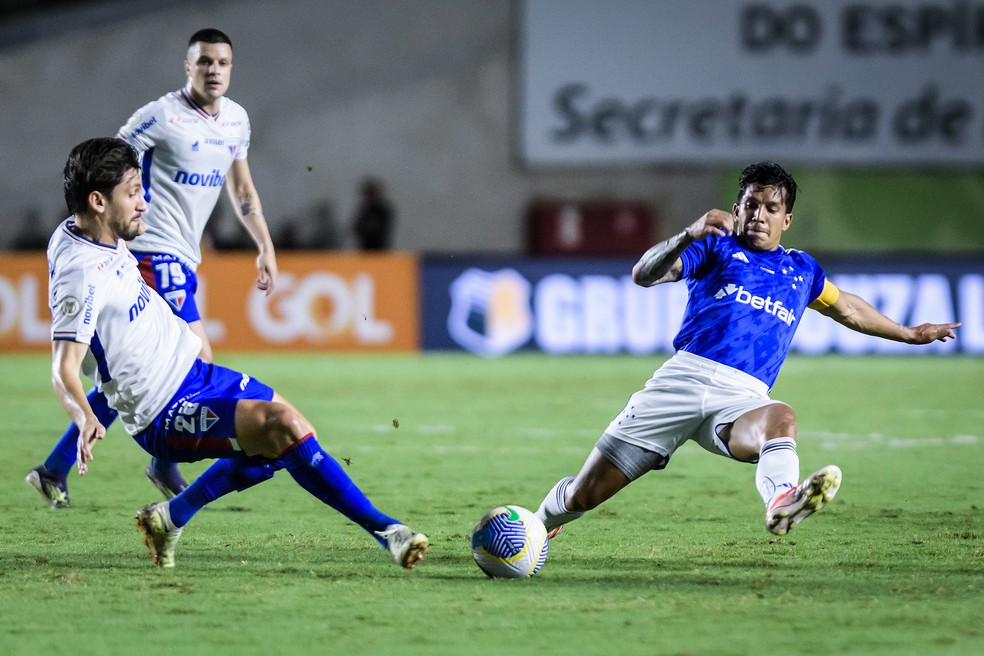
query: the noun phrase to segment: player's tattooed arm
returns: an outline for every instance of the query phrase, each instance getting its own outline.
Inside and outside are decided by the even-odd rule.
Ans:
[[[733,231],[733,215],[720,210],[711,210],[681,232],[651,247],[640,259],[633,268],[633,279],[636,284],[647,287],[666,282],[678,281],[681,277],[683,268],[680,256],[690,244],[713,234],[723,236]]]
[[[679,258],[682,252],[694,241],[685,230],[661,242],[648,249],[634,266],[632,273],[634,282],[640,286],[649,287],[660,283],[679,280],[682,274],[682,263]]]
[[[240,210],[243,216],[249,215],[253,209],[254,205],[254,200],[251,195],[241,200]]]
[[[263,212],[259,196],[253,183],[247,160],[243,159],[234,161],[227,178],[227,189],[238,218],[256,245],[258,252],[256,263],[258,272],[256,287],[270,295],[275,286],[278,273],[275,250]]]

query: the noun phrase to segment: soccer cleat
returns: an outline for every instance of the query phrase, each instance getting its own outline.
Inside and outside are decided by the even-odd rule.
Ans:
[[[67,487],[67,480],[50,474],[43,464],[29,471],[24,481],[35,489],[46,499],[52,509],[70,508],[70,502]]]
[[[156,459],[145,468],[145,474],[149,480],[164,496],[168,500],[172,498],[189,486],[181,475],[177,467],[173,465],[169,468],[167,472],[162,473],[157,471],[154,466]]]
[[[837,466],[829,465],[812,474],[799,485],[773,500],[766,512],[766,527],[773,534],[782,536],[832,500],[838,491],[842,477],[841,471]]]
[[[166,502],[149,504],[143,507],[134,517],[137,526],[145,535],[144,544],[148,548],[153,562],[161,568],[173,568],[175,564],[175,549],[183,529],[175,527],[170,517],[169,506]]]
[[[400,524],[391,524],[385,530],[374,532],[383,542],[398,564],[408,570],[412,570],[413,566],[424,559],[424,554],[429,552],[429,544],[428,539],[424,534],[415,532],[407,526]]]
[[[547,532],[547,540],[551,540],[556,537],[563,528],[564,524],[560,524],[562,525],[557,526]]]

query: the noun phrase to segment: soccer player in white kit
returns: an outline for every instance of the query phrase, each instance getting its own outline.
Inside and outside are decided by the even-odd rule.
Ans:
[[[139,260],[141,273],[147,284],[166,300],[175,314],[185,320],[202,342],[200,357],[211,362],[212,352],[194,296],[198,285],[196,270],[201,261],[200,243],[204,229],[224,185],[237,215],[259,248],[257,288],[270,293],[275,283],[277,271],[275,253],[247,161],[251,128],[244,108],[225,96],[230,82],[233,46],[228,36],[216,29],[203,29],[192,35],[185,61],[186,86],[138,109],[117,134],[141,155],[141,179],[148,207],[145,218],[146,232],[135,237],[129,248]],[[75,461],[77,430],[71,425],[44,463],[27,474],[27,481],[56,508],[68,507],[67,475]],[[145,473],[168,499],[187,486],[175,464],[154,458]],[[97,390],[91,391],[89,400],[103,424],[109,425],[116,415]]]
[[[675,451],[690,439],[709,452],[756,465],[755,482],[764,503],[766,529],[781,536],[831,500],[839,488],[842,472],[832,464],[799,481],[796,416],[789,406],[768,396],[804,311],[811,308],[858,332],[911,344],[923,344],[955,338],[956,323],[904,326],[886,317],[859,296],[837,290],[811,255],[781,246],[780,239],[790,224],[797,187],[792,177],[775,162],[762,162],[745,167],[739,179],[739,196],[731,211],[711,210],[680,233],[650,248],[633,267],[633,281],[644,287],[685,279],[690,294],[682,325],[673,343],[678,352],[656,371],[642,389],[631,396],[622,412],[611,421],[577,475],[561,479],[545,497],[536,513],[553,538],[563,525],[592,510],[648,471],[664,469]]]
[[[49,305],[52,312],[52,378],[55,395],[80,431],[77,447],[79,473],[87,474],[95,442],[104,438],[105,428],[89,404],[79,376],[80,369],[93,380],[135,440],[152,455],[175,461],[191,462],[207,458],[220,459],[189,486],[168,501],[144,505],[135,518],[156,565],[174,567],[176,543],[190,518],[210,501],[270,478],[252,474],[257,468],[285,469],[301,487],[369,532],[397,563],[409,570],[422,559],[429,548],[427,537],[376,509],[335,460],[321,448],[312,424],[284,398],[254,377],[198,359],[202,341],[144,281],[136,259],[125,245],[146,230],[141,216],[146,207],[135,150],[119,139],[97,138],[75,146],[64,170],[65,197],[71,216],[60,225],[48,243]]]

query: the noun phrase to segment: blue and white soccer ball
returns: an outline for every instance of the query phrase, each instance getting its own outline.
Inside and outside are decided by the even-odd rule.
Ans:
[[[496,507],[483,516],[473,531],[472,548],[474,558],[478,566],[490,577],[505,578],[519,578],[532,576],[538,572],[546,561],[548,550],[547,532],[542,522],[530,511],[517,505]]]

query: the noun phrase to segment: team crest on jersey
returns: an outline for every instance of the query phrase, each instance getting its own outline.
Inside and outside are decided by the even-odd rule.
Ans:
[[[208,431],[220,418],[212,409],[197,402],[182,401],[175,411],[174,406],[168,413],[168,418],[165,424],[166,429],[171,429],[171,420],[173,417],[173,431],[194,434],[202,434]]]
[[[219,416],[214,413],[208,406],[202,406],[200,413],[200,422],[201,432],[206,432],[219,420]]]
[[[59,310],[63,316],[71,318],[77,315],[81,309],[81,305],[78,299],[68,295],[59,302]]]
[[[168,302],[176,311],[180,312],[187,298],[187,290],[181,289],[165,293],[164,297]]]

